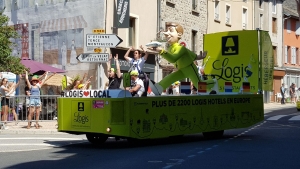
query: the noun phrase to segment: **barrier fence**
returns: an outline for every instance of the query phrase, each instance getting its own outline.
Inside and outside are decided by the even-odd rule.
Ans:
[[[13,111],[15,110],[16,113],[18,117],[18,121],[28,121],[28,117],[30,104],[30,99],[28,96],[24,95],[18,95],[20,96],[8,97],[9,101],[8,110],[8,114],[7,119],[1,119],[4,114],[3,110],[3,106],[1,105],[0,123],[2,123],[5,121],[9,122],[13,122],[15,120],[14,118]],[[56,120],[57,118],[57,97],[60,97],[60,95],[42,95],[40,96],[41,100],[40,114],[39,119],[36,119],[36,111],[34,112],[33,117],[31,121],[35,121],[40,120],[38,121],[49,120]],[[5,98],[1,97],[1,100]]]

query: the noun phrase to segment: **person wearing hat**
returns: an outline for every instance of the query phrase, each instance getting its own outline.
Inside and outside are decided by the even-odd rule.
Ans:
[[[138,71],[135,70],[130,72],[131,83],[131,87],[129,88],[129,92],[131,93],[133,97],[141,97],[142,95],[145,91],[144,82],[140,79],[138,78],[139,74]]]
[[[35,111],[36,111],[36,126],[35,124],[36,129],[39,129],[41,126],[38,122],[41,109],[41,102],[40,93],[40,89],[43,85],[45,81],[45,80],[40,83],[38,82],[40,81],[38,77],[37,76],[33,76],[31,80],[30,82],[28,78],[28,73],[26,70],[26,74],[25,78],[26,82],[31,94],[30,96],[29,107],[30,105],[28,116],[28,124],[27,129],[30,129],[31,127],[31,121]],[[46,74],[46,78],[48,73],[48,71]]]
[[[122,76],[122,74],[120,70],[120,67],[118,59],[118,54],[116,54],[116,56],[114,58],[116,66],[116,69],[112,68],[111,69],[111,64],[112,54],[110,54],[109,59],[109,61],[107,63],[107,76],[109,80],[108,87],[108,89],[119,89],[121,84]]]
[[[178,81],[176,81],[173,86],[173,95],[179,95],[180,93],[179,92],[179,88],[180,82]]]

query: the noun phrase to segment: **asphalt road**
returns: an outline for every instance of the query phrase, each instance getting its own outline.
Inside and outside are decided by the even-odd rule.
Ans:
[[[215,140],[207,140],[201,134],[193,135],[189,135],[177,140],[164,139],[154,141],[145,145],[134,145],[129,143],[125,140],[116,141],[112,138],[107,141],[102,147],[95,147],[88,143],[84,135],[62,135],[40,136],[0,135],[0,168],[28,168],[32,169],[37,168],[68,168],[72,169],[79,168],[103,168],[116,169],[121,168],[130,169],[134,168],[151,169],[162,168],[166,169],[171,168],[207,168],[211,169],[216,168],[228,169],[239,168],[245,169],[270,168],[275,169],[277,168],[300,169],[300,115],[295,108],[288,108],[280,107],[266,110],[265,120],[261,123],[255,125],[249,128],[225,131],[224,138]]]

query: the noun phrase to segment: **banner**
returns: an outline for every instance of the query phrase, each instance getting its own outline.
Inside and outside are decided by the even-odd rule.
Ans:
[[[262,73],[262,90],[268,91],[272,91],[273,89],[273,75],[274,67],[273,50],[272,43],[268,32],[266,31],[260,31],[261,47],[261,51]]]
[[[248,82],[250,85],[250,93],[257,93],[259,88],[258,84],[259,76],[259,66],[258,35],[256,30],[251,30],[247,31],[237,31],[223,32],[211,34],[204,35],[204,51],[207,51],[208,53],[203,63],[206,64],[204,69],[204,73],[211,79],[215,78],[218,82],[219,90],[221,92],[239,92],[243,91],[243,82]],[[226,82],[231,82],[230,90],[226,90]]]
[[[115,18],[115,27],[120,28],[129,28],[129,24],[130,18],[129,16],[130,2],[129,0],[117,0],[115,15],[114,20]]]

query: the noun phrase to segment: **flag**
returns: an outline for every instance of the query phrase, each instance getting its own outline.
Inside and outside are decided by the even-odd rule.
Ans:
[[[250,92],[250,83],[248,82],[243,82],[243,92]]]
[[[180,87],[180,93],[191,94],[191,83],[189,82],[181,82]]]
[[[205,82],[198,82],[198,93],[206,93],[207,83]]]
[[[225,92],[232,92],[232,88],[233,90],[232,86],[232,82],[225,82],[225,87],[224,85]]]

